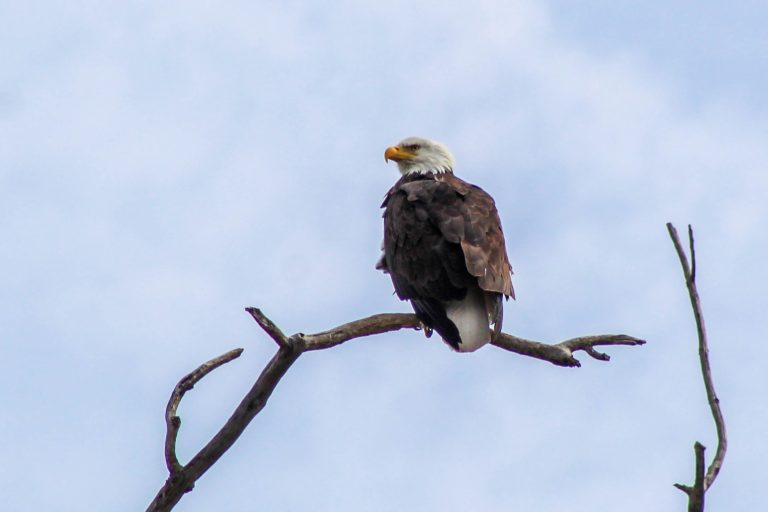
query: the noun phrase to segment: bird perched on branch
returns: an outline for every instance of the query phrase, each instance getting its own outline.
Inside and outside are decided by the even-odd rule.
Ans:
[[[397,295],[402,300],[409,300],[428,333],[435,329],[450,347],[461,352],[471,352],[486,344],[501,331],[503,316],[503,298],[515,297],[511,279],[512,270],[507,257],[503,233],[493,198],[483,190],[453,175],[454,159],[445,145],[428,139],[410,137],[385,150],[385,161],[395,161],[402,176],[388,192],[382,205],[384,222],[383,254],[376,267],[390,275]]]

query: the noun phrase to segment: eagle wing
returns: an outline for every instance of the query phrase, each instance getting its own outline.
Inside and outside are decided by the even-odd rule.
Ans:
[[[466,189],[463,202],[464,208],[463,217],[464,221],[463,234],[458,242],[461,246],[468,272],[477,278],[479,287],[484,291],[501,293],[505,296],[514,298],[514,291],[511,280],[512,270],[506,251],[504,237],[499,216],[493,198],[481,188],[464,182],[458,178],[451,176],[452,181],[458,181],[457,190]],[[448,221],[441,229],[446,237],[452,236],[457,222]]]
[[[422,179],[411,181],[400,180],[389,192],[382,206],[385,207],[384,269],[390,272],[397,294],[401,299],[432,298],[439,300],[456,300],[462,298],[474,280],[482,290],[515,298],[510,276],[512,271],[507,257],[501,223],[492,197],[479,187],[469,184],[449,173],[433,179]]]

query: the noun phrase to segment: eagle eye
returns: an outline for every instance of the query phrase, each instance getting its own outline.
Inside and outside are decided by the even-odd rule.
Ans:
[[[407,150],[414,152],[419,150],[420,148],[421,150],[421,145],[417,144],[411,144],[406,147]]]

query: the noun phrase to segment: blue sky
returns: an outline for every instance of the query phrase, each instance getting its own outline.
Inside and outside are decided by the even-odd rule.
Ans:
[[[381,238],[380,200],[398,174],[382,158],[384,147],[412,134],[446,142],[457,159],[457,174],[494,194],[502,217],[518,300],[507,305],[505,331],[551,342],[587,333],[624,332],[649,339],[645,348],[612,348],[610,364],[584,359],[581,369],[563,369],[491,348],[461,356],[410,331],[358,341],[300,359],[243,437],[176,507],[181,511],[223,510],[616,510],[685,510],[685,498],[671,484],[692,481],[694,440],[714,451],[716,441],[697,367],[695,331],[680,271],[663,223],[693,224],[698,238],[699,285],[710,335],[714,372],[732,443],[722,473],[707,497],[710,510],[756,510],[761,502],[753,491],[765,482],[766,344],[762,342],[768,209],[765,5],[755,2],[713,7],[691,2],[590,2],[339,3],[200,3],[13,2],[0,5],[0,229],[4,242],[0,257],[0,394],[6,407],[0,423],[6,461],[0,468],[0,492],[7,510],[142,510],[167,476],[162,456],[164,406],[176,380],[201,362],[240,345],[245,355],[206,378],[181,404],[180,458],[185,461],[219,428],[275,349],[242,308],[258,305],[287,332],[315,332],[371,313],[409,310],[393,296],[389,279],[374,270]]]

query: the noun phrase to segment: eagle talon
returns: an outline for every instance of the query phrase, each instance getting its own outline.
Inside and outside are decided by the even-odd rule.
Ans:
[[[426,338],[431,338],[431,337],[433,333],[433,329],[427,325],[425,323],[421,322],[419,327],[416,329],[423,330]]]

